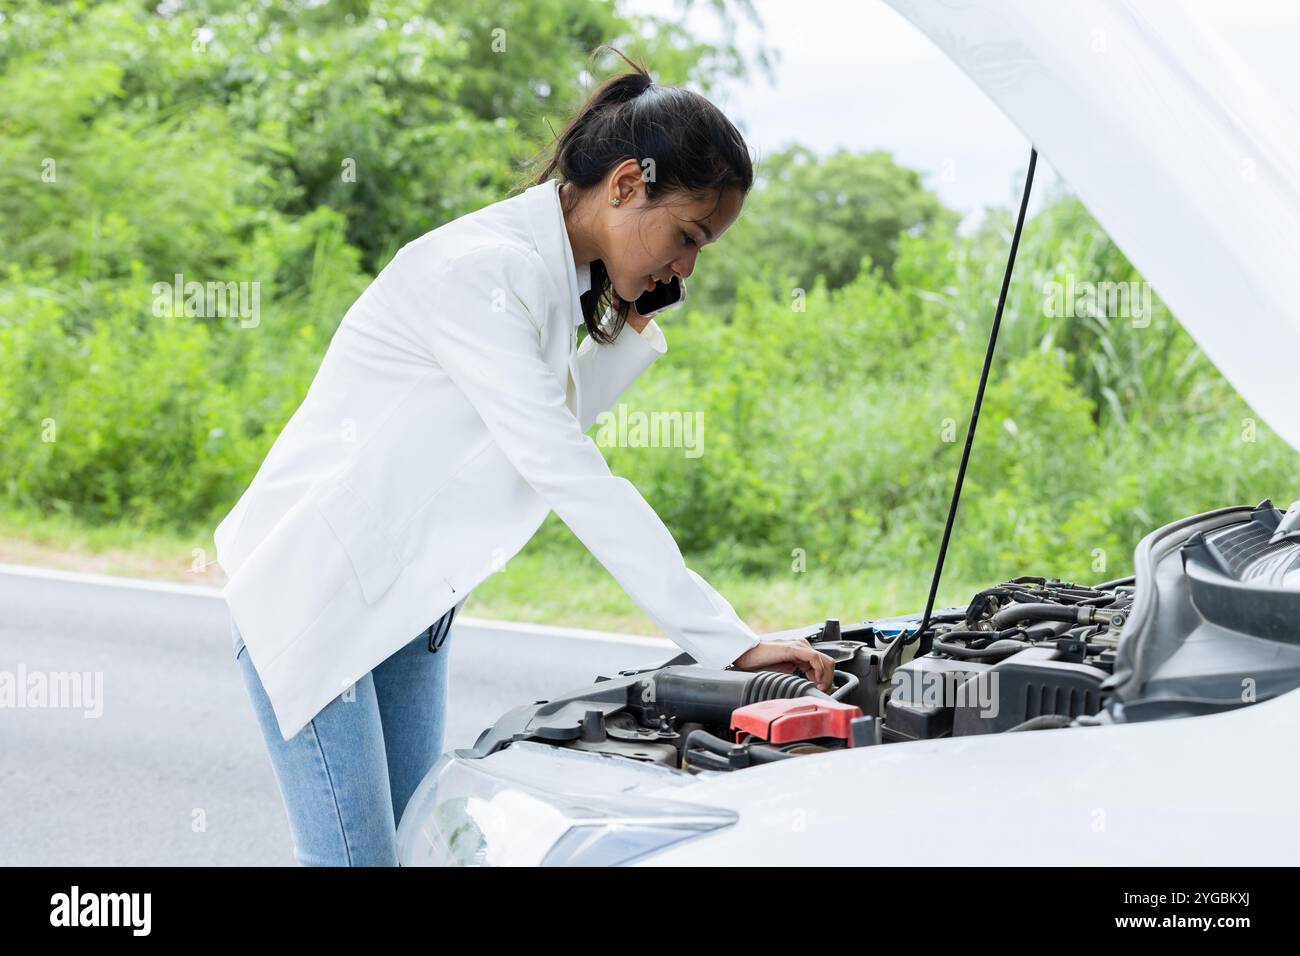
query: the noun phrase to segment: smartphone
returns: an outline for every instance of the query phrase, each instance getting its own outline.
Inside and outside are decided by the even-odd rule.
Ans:
[[[638,314],[647,318],[666,310],[678,307],[686,300],[686,285],[678,276],[673,276],[669,282],[657,282],[654,290],[645,292],[635,300],[634,304]]]

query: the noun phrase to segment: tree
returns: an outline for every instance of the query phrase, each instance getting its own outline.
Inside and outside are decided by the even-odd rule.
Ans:
[[[935,195],[923,186],[918,172],[897,165],[886,151],[856,153],[841,149],[822,159],[805,146],[796,145],[759,160],[756,166],[756,182],[738,220],[714,249],[702,255],[696,270],[700,281],[690,289],[694,301],[725,309],[744,278],[766,278],[776,294],[789,298],[786,277],[809,291],[818,275],[825,277],[828,289],[837,289],[855,278],[865,256],[891,280],[900,235],[956,226],[957,215],[942,206]]]

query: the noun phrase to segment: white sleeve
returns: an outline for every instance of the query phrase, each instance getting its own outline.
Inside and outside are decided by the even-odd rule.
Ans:
[[[395,270],[399,293],[421,308],[433,357],[475,408],[508,460],[657,626],[700,664],[721,669],[760,641],[724,598],[686,564],[670,532],[630,481],[612,474],[600,451],[565,404],[565,387],[543,358],[539,327],[554,288],[536,251],[498,244],[463,253],[430,273],[420,269],[418,258]]]
[[[580,383],[578,415],[582,431],[587,431],[602,412],[608,411],[638,376],[666,351],[666,339],[652,317],[640,333],[626,325],[612,343],[598,344],[589,334],[578,347],[576,356],[577,374]]]
[[[666,353],[666,339],[662,331],[653,318],[650,318],[640,332],[638,333],[640,337],[648,342],[655,351],[662,355]]]

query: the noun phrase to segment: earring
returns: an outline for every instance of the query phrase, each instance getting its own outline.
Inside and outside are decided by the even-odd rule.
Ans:
[[[614,206],[619,206],[622,201],[620,197],[614,197],[610,199],[610,204]]]

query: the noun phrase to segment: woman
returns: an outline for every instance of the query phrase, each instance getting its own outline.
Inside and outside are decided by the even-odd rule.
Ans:
[[[414,789],[442,752],[450,624],[469,592],[524,545],[553,509],[653,621],[700,664],[717,668],[802,670],[825,691],[831,687],[832,661],[802,641],[760,641],[718,593],[685,564],[670,533],[631,484],[613,475],[586,430],[666,348],[661,329],[630,305],[656,281],[691,275],[701,247],[717,240],[735,220],[753,177],[747,150],[736,128],[704,97],[654,85],[642,68],[604,82],[564,130],[533,184],[523,192],[445,224],[403,247],[344,316],[306,396],[236,506],[215,532],[218,559],[227,572],[235,654],[253,701],[290,820],[297,859],[305,865],[394,865],[396,823]],[[578,323],[590,333],[575,349]]]

